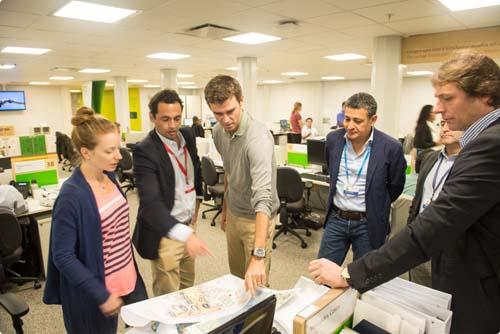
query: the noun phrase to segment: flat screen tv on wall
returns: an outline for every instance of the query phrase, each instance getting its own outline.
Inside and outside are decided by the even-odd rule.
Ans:
[[[26,110],[25,97],[24,91],[0,91],[0,111],[19,111]]]

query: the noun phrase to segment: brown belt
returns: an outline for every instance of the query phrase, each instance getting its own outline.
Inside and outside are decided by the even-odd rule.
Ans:
[[[360,220],[366,217],[366,213],[364,212],[350,211],[345,211],[340,209],[334,205],[333,206],[333,211],[340,217],[347,220]]]

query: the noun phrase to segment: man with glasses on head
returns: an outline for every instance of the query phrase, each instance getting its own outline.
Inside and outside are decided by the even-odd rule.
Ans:
[[[241,87],[237,80],[229,76],[219,75],[210,80],[205,89],[205,98],[218,123],[213,130],[214,143],[222,158],[225,172],[225,193],[223,209],[221,216],[221,227],[226,233],[230,271],[234,275],[244,279],[247,290],[254,293],[257,287],[268,285],[271,257],[272,240],[279,206],[276,184],[276,164],[274,154],[274,139],[264,124],[253,119],[248,111],[243,111],[243,97]]]
[[[432,258],[432,287],[451,294],[453,314],[451,328],[452,334],[471,333],[498,333],[500,329],[500,222],[500,68],[492,58],[472,52],[462,51],[444,63],[432,78],[436,100],[435,111],[440,114],[450,129],[465,131],[460,140],[461,151],[458,155],[438,197],[430,202],[411,224],[404,227],[399,233],[380,248],[343,268],[325,259],[314,260],[310,265],[309,271],[316,282],[334,287],[350,286],[362,293],[391,279]]]

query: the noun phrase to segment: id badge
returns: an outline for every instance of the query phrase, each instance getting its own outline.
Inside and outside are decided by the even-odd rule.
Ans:
[[[350,197],[356,197],[359,195],[359,191],[357,187],[353,185],[346,185],[344,189],[344,192],[345,196]]]

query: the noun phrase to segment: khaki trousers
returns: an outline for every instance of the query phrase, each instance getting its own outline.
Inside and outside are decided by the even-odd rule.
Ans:
[[[155,296],[158,296],[190,287],[194,286],[195,274],[195,261],[187,253],[185,249],[185,244],[181,242],[163,237],[160,242],[159,249],[159,256],[156,260],[151,260],[152,275],[153,281],[153,292]]]
[[[231,274],[244,279],[247,267],[251,258],[251,253],[254,247],[255,233],[255,219],[248,219],[234,215],[228,208],[227,210],[227,217],[226,234],[228,254],[228,260]],[[269,275],[271,263],[272,241],[276,223],[279,219],[279,215],[277,215],[269,221],[268,232],[266,246],[266,256],[265,260],[266,272],[266,280],[265,285],[269,287]]]

